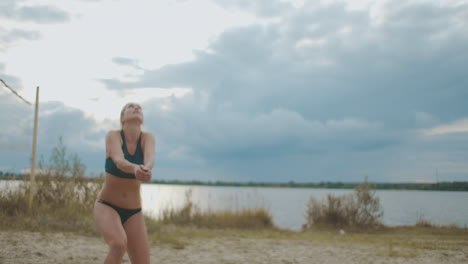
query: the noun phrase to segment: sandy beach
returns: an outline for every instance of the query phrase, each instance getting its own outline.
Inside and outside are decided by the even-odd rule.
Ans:
[[[223,263],[227,264],[242,263],[275,264],[346,263],[426,263],[431,264],[468,263],[468,244],[462,249],[453,250],[425,249],[410,250],[403,248],[367,245],[361,243],[349,244],[335,244],[293,239],[284,240],[280,239],[248,238],[223,236],[219,238],[194,238],[184,242],[185,246],[180,250],[170,244],[157,244],[151,246],[151,263],[201,263]],[[72,233],[47,233],[23,231],[0,231],[0,264],[12,264],[73,263],[77,264],[102,263],[106,254],[107,246],[100,238],[79,235]],[[123,263],[130,263],[126,255]]]

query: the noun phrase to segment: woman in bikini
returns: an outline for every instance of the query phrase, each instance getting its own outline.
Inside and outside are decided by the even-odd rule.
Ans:
[[[122,129],[108,132],[106,139],[105,181],[94,208],[95,221],[98,229],[109,246],[109,251],[104,263],[121,263],[126,251],[132,263],[150,263],[150,258],[147,234],[143,215],[141,209],[140,184],[150,180],[152,176],[152,170],[154,162],[155,144],[155,138],[151,133],[140,131],[143,123],[143,113],[139,104],[129,103],[122,109],[120,118]]]

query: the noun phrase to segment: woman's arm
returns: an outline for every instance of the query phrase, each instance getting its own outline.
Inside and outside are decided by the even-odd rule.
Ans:
[[[145,140],[143,148],[144,152],[144,167],[150,170],[154,167],[155,151],[155,139],[154,135],[148,132],[147,132],[145,136]]]
[[[124,172],[129,173],[135,174],[139,167],[138,165],[130,162],[125,159],[122,149],[120,139],[120,134],[116,131],[110,131],[106,136],[106,148],[107,156],[111,158],[114,162],[116,164],[117,168]]]
[[[154,163],[155,145],[155,141],[154,136],[150,133],[148,132],[144,134],[144,138],[142,140],[142,144],[144,159],[144,164],[139,166],[139,168],[136,172],[135,175],[136,179],[141,181],[143,182],[147,182],[151,180],[152,174],[152,170]]]

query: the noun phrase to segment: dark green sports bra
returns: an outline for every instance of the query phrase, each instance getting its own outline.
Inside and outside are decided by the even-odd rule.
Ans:
[[[141,136],[139,137],[134,155],[130,155],[127,148],[124,134],[122,129],[121,131],[121,135],[123,143],[122,145],[122,149],[124,156],[125,159],[130,162],[136,164],[143,165],[144,163],[144,159],[143,152],[141,146]],[[134,179],[135,179],[135,175],[132,173],[127,173],[120,170],[116,165],[112,159],[112,158],[108,157],[105,162],[105,171],[117,177],[123,178]]]

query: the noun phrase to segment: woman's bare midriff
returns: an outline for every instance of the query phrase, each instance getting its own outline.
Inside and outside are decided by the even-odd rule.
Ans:
[[[106,172],[104,184],[102,189],[98,196],[98,198],[119,207],[129,209],[140,208],[141,206],[140,188],[141,182],[137,180],[133,179],[120,178],[112,175]]]

